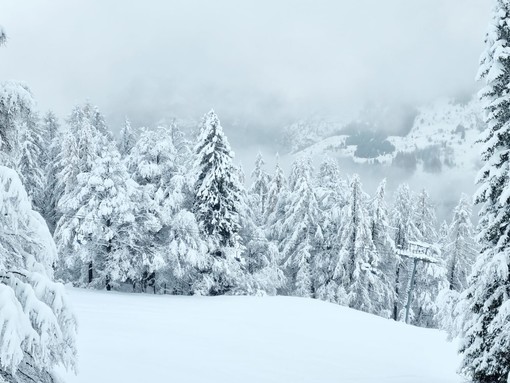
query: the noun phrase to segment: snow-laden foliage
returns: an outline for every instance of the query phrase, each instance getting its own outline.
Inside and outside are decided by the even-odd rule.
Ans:
[[[315,187],[320,213],[320,232],[316,233],[321,237],[317,244],[319,248],[313,260],[313,276],[315,297],[325,300],[334,302],[338,301],[336,297],[338,286],[334,278],[334,271],[340,249],[340,243],[338,240],[338,234],[341,228],[342,218],[342,210],[347,202],[347,197],[348,189],[345,181],[341,178],[339,167],[336,161],[327,158],[320,166],[318,174],[315,182]]]
[[[288,282],[285,291],[294,295],[311,297],[313,293],[312,266],[312,261],[315,256],[318,246],[318,240],[322,240],[319,225],[319,208],[313,186],[311,158],[303,157],[295,161],[292,166],[291,174],[289,178],[289,191],[283,216],[278,227],[278,233],[280,241],[280,249],[282,254],[283,266]]]
[[[284,214],[282,210],[285,204],[288,191],[287,181],[279,162],[279,156],[277,153],[276,158],[276,164],[273,176],[269,182],[265,216],[265,223],[270,229],[268,233],[268,237],[275,239],[275,234],[280,230],[274,225],[278,225],[280,217]]]
[[[19,163],[21,155],[21,147],[23,144],[23,137],[27,128],[28,122],[35,110],[35,102],[31,92],[27,86],[21,83],[13,81],[0,82],[0,159],[2,163],[16,169]]]
[[[354,175],[350,181],[348,203],[344,209],[344,220],[339,238],[341,246],[337,264],[333,275],[338,281],[339,292],[338,297],[339,302],[344,303],[351,307],[368,312],[376,312],[377,296],[385,289],[380,277],[378,266],[380,261],[370,230],[370,218],[368,210],[368,195],[364,192],[358,175]]]
[[[32,381],[47,383],[54,382],[53,370],[56,365],[62,365],[68,368],[74,369],[76,352],[75,343],[76,321],[70,309],[63,286],[52,281],[52,264],[56,258],[56,248],[46,225],[40,215],[32,210],[31,203],[16,172],[8,168],[0,166],[0,224],[3,229],[0,235],[0,247],[2,256],[0,256],[0,380],[10,382],[25,382],[27,378]]]
[[[44,185],[42,203],[42,209],[41,213],[45,219],[52,234],[54,232],[58,219],[58,211],[57,206],[60,196],[58,193],[58,178],[57,174],[58,170],[57,161],[59,153],[62,134],[58,120],[54,113],[50,111],[43,118],[41,130],[43,134],[44,142],[43,152],[46,162],[44,169]]]
[[[95,221],[90,217],[91,212],[81,204],[87,204],[91,198],[96,187],[101,187],[97,178],[91,178],[96,166],[109,142],[108,138],[101,132],[104,128],[101,124],[102,119],[97,117],[96,110],[88,104],[82,106],[76,106],[67,122],[67,128],[63,135],[57,162],[57,182],[55,192],[57,196],[58,221],[54,235],[59,249],[59,261],[58,276],[66,280],[80,281],[80,283],[91,283],[94,277],[94,255],[89,243],[89,236],[94,229]],[[99,207],[99,202],[94,204]]]
[[[413,215],[413,202],[411,192],[407,184],[400,184],[395,193],[394,201],[391,213],[391,225],[394,231],[393,236],[394,242],[396,249],[405,250],[409,247],[409,242],[420,237],[420,233],[414,224]],[[394,289],[394,293],[395,299],[393,307],[393,319],[398,320],[401,311],[406,301],[406,290],[408,279],[408,261],[397,254],[397,262],[395,274]]]
[[[196,217],[200,230],[203,234],[208,244],[208,251],[207,268],[201,271],[211,278],[210,293],[219,294],[235,290],[243,280],[244,264],[241,254],[243,250],[243,242],[239,232],[241,227],[240,218],[243,187],[240,183],[238,170],[233,163],[233,154],[227,139],[224,134],[218,117],[212,110],[204,116],[195,148],[195,156],[194,173],[196,177],[193,193],[193,211]]]
[[[505,382],[510,373],[510,281],[510,211],[508,207],[510,200],[510,146],[508,138],[510,134],[510,94],[507,87],[510,82],[510,3],[506,0],[495,1],[488,32],[485,40],[486,48],[482,55],[478,77],[485,82],[485,87],[479,92],[483,103],[486,126],[482,139],[484,145],[482,154],[483,166],[478,175],[477,181],[479,188],[475,196],[475,202],[481,205],[479,226],[480,230],[479,238],[482,248],[463,296],[468,313],[465,319],[461,349],[463,356],[461,371],[477,382]]]
[[[410,322],[416,325],[424,327],[437,327],[437,313],[439,309],[437,305],[437,297],[440,292],[447,288],[446,273],[446,263],[441,257],[435,262],[418,262],[417,267],[416,274],[412,288],[413,293],[411,297],[412,303],[410,310]],[[435,245],[437,241],[438,237],[436,229],[437,224],[434,207],[426,190],[424,188],[415,199],[415,206],[413,214],[414,227],[416,228],[415,238],[430,245]],[[408,264],[408,270],[411,268],[409,259]]]
[[[414,212],[413,216],[414,224],[419,234],[419,239],[427,243],[437,243],[437,238],[436,227],[437,225],[435,211],[427,191],[423,189],[416,198]]]
[[[472,209],[470,199],[467,195],[463,194],[457,206],[455,207],[452,222],[448,231],[448,240],[444,250],[444,254],[443,258],[447,263],[447,278],[450,290],[461,292],[467,287],[468,279],[478,251],[478,247],[474,237],[474,229],[471,221]]]
[[[268,194],[269,190],[270,177],[263,168],[265,163],[261,153],[258,152],[255,163],[255,167],[251,175],[251,179],[253,180],[252,184],[249,190],[249,200],[252,211],[256,214],[257,222],[261,223],[266,214]]]
[[[45,150],[47,143],[44,138],[44,133],[40,124],[38,116],[34,113],[30,113],[25,117],[21,127],[22,128],[20,155],[19,161],[17,167],[23,184],[36,210],[42,213],[44,210],[44,191],[46,182],[45,175],[45,168],[48,160],[47,159]]]
[[[131,149],[135,146],[137,140],[135,132],[134,132],[130,121],[126,118],[124,125],[120,131],[119,148],[120,153],[123,158],[130,154]]]
[[[380,283],[371,292],[371,299],[374,303],[375,313],[381,316],[390,318],[392,311],[392,306],[395,300],[395,293],[394,284],[396,276],[396,268],[399,261],[396,254],[396,251],[389,223],[389,215],[387,205],[385,201],[386,189],[386,179],[384,179],[378,187],[370,205],[370,227],[372,239],[376,250],[378,263],[375,265]]]

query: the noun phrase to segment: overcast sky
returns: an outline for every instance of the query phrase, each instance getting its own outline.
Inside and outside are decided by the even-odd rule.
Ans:
[[[457,96],[475,92],[474,80],[490,9],[488,0],[182,0],[113,1],[109,0],[2,0],[0,6],[0,21],[9,35],[8,46],[0,51],[0,78],[22,80],[31,87],[42,109],[52,108],[61,116],[67,115],[74,104],[89,99],[100,107],[112,122],[121,121],[126,114],[138,123],[153,123],[161,118],[172,116],[196,119],[213,106],[222,118],[254,126],[277,126],[287,120],[317,114],[346,116],[367,101],[404,102],[420,104],[441,96]]]

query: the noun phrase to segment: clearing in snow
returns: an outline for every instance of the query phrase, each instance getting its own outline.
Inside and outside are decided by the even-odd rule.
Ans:
[[[456,345],[445,341],[446,335],[439,331],[414,327],[318,300],[288,297],[254,297],[240,296],[194,297],[129,294],[69,289],[79,323],[78,346],[79,354],[78,375],[62,374],[68,383],[79,382],[145,382],[298,383],[357,382],[398,383],[451,383],[463,381],[456,373],[460,360],[456,353]]]

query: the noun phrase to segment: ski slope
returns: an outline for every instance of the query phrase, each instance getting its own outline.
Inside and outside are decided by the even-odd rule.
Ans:
[[[331,304],[309,299],[285,297],[189,297],[128,294],[68,289],[79,321],[79,374],[60,373],[67,383],[191,382],[252,383],[325,383],[329,382],[356,383],[444,383],[463,382],[455,372],[459,363],[454,344],[446,342],[445,335],[439,331],[417,328]]]

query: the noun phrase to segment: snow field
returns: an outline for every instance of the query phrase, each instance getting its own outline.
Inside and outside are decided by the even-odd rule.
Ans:
[[[463,381],[455,372],[460,360],[453,344],[446,342],[445,335],[439,331],[414,327],[317,300],[287,297],[193,297],[129,294],[70,289],[69,291],[79,322],[78,347],[79,352],[78,375],[62,373],[67,383],[114,382],[175,382],[268,383],[329,382],[356,383],[360,382],[395,383],[450,383]]]

